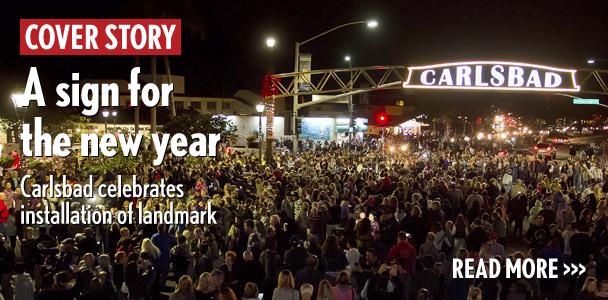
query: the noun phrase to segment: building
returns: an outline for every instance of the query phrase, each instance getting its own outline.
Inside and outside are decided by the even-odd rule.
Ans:
[[[204,114],[243,115],[258,115],[255,106],[259,103],[263,103],[263,98],[256,94],[248,90],[239,90],[231,97],[202,97],[188,94],[185,88],[185,76],[173,75],[171,77],[174,86],[173,93],[173,100],[175,103],[176,112],[187,110],[195,110]],[[123,79],[116,80],[102,79],[96,79],[92,80],[82,80],[86,83],[114,83],[118,84],[120,96],[119,95],[121,109],[130,109],[130,92],[128,88],[128,81]],[[282,101],[278,101],[275,114],[280,115],[285,111]],[[140,74],[140,82],[145,83],[151,82],[151,76],[148,74]],[[164,83],[168,83],[167,76],[160,74],[156,76],[158,84]],[[162,123],[160,119],[158,123]],[[163,109],[161,107],[156,108]]]

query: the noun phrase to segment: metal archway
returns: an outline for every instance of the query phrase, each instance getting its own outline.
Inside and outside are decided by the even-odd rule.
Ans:
[[[272,82],[275,88],[274,98],[283,98],[293,96],[320,94],[333,94],[333,96],[324,98],[320,100],[307,102],[302,104],[296,104],[297,109],[334,100],[342,97],[376,90],[391,89],[408,89],[401,86],[408,74],[408,66],[370,66],[364,67],[315,70],[305,72],[272,74]],[[601,69],[579,68],[577,72],[577,80],[581,87],[578,94],[597,95],[608,96],[608,70]],[[562,93],[554,93],[560,95],[566,95]]]

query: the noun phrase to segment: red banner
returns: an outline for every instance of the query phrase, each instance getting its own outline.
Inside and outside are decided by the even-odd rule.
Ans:
[[[20,55],[181,55],[181,19],[20,19]]]

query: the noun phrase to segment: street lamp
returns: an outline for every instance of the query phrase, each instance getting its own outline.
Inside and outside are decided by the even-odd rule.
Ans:
[[[329,33],[348,26],[363,24],[367,25],[368,28],[373,29],[377,27],[379,23],[375,20],[371,19],[369,20],[365,20],[346,23],[337,26],[332,28],[312,37],[301,42],[295,42],[294,67],[294,73],[298,73],[300,71],[299,66],[300,46],[312,41]],[[293,107],[293,113],[291,125],[291,132],[294,137],[293,150],[293,154],[297,154],[297,145],[298,143],[296,127],[296,121],[298,109],[298,76],[294,76],[294,84]]]
[[[354,132],[353,123],[353,110],[352,95],[348,95],[348,114],[349,118],[348,133],[348,138],[349,146],[352,141],[352,136]],[[352,69],[351,56],[349,55],[345,55],[344,60],[348,65],[349,69]],[[352,91],[353,85],[353,74],[352,70],[349,70],[350,76],[349,83],[349,87]]]
[[[267,37],[265,41],[267,47],[270,48],[274,48],[276,44],[276,39],[272,37]]]
[[[596,63],[597,62],[608,62],[608,59],[600,58],[589,58],[588,60],[587,58],[587,63],[591,65]]]
[[[104,119],[104,132],[107,132],[107,119],[110,113],[109,111],[104,111],[103,110],[102,115]]]
[[[116,123],[117,111],[112,111],[111,114],[113,118],[113,127],[115,130],[116,126]]]
[[[258,112],[259,120],[259,140],[258,147],[259,153],[258,153],[260,161],[262,160],[262,143],[263,139],[262,128],[262,113],[263,113],[265,109],[265,105],[261,103],[256,105],[256,111]]]
[[[13,103],[14,110],[17,117],[18,127],[17,131],[15,135],[19,138],[19,142],[21,142],[21,134],[23,127],[25,115],[27,109],[27,105],[25,97],[23,93],[11,93],[11,99]],[[18,139],[14,137],[15,142]],[[22,147],[17,147],[20,149]]]

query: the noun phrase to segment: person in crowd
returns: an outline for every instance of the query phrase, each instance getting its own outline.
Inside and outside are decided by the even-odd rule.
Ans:
[[[602,299],[603,300],[608,299],[608,280],[605,279],[601,281],[598,293],[597,295],[598,299]]]
[[[598,294],[597,279],[593,277],[587,277],[584,282],[582,286],[580,291],[577,296],[577,300],[589,300],[596,299]]]
[[[223,300],[238,300],[236,295],[234,291],[231,288],[227,287],[221,287],[219,291],[215,294],[214,299]]]
[[[397,244],[393,246],[390,250],[388,254],[388,259],[392,261],[397,260],[405,270],[411,274],[414,272],[415,267],[416,253],[416,249],[410,244],[408,240],[408,235],[402,231],[398,233]]]
[[[318,270],[319,262],[317,256],[312,254],[308,255],[305,261],[307,267],[305,267],[296,273],[295,280],[296,288],[300,287],[304,284],[309,284],[313,286],[318,286],[319,283],[324,277],[323,273]]]
[[[176,237],[166,232],[166,224],[159,224],[157,227],[157,232],[151,238],[153,243],[160,251],[160,256],[158,260],[158,269],[159,277],[158,281],[161,286],[165,285],[167,275],[169,270],[171,254],[171,250],[172,246],[176,243]]]
[[[469,290],[467,298],[467,300],[481,300],[483,299],[482,295],[482,291],[480,288],[472,286]]]
[[[336,300],[355,300],[356,291],[351,285],[349,273],[346,271],[340,271],[337,275],[336,280],[336,284],[332,288],[332,293]]]
[[[340,247],[338,237],[332,234],[327,237],[323,245],[323,250],[322,254],[323,260],[323,264],[325,271],[325,278],[331,281],[334,281],[338,272],[345,269],[348,263],[345,253]]]
[[[258,300],[259,292],[258,288],[256,284],[252,282],[247,282],[245,285],[243,293],[241,300]]]
[[[213,299],[216,288],[213,283],[211,276],[211,273],[205,272],[200,275],[197,282],[195,292],[195,300],[209,300]]]
[[[300,294],[301,300],[311,300],[313,299],[313,295],[314,289],[313,285],[306,283],[300,287]]]
[[[405,290],[399,274],[399,266],[395,264],[388,265],[383,263],[379,268],[377,273],[374,274],[366,283],[361,293],[362,299],[392,299],[396,300],[401,298],[406,291]]]
[[[335,300],[330,282],[328,280],[324,279],[323,280],[319,282],[319,283],[316,300]]]
[[[173,246],[171,250],[171,258],[174,273],[177,278],[181,278],[183,275],[187,275],[189,271],[192,260],[191,253],[190,249],[187,244],[187,239],[184,235],[180,235],[177,239],[177,245]],[[153,249],[155,250],[159,248]]]
[[[15,275],[12,276],[11,281],[14,299],[33,300],[35,296],[34,286],[34,282],[29,274],[25,272],[25,265],[22,263],[16,263],[14,267],[14,271]]]
[[[299,300],[299,291],[295,289],[295,283],[292,275],[289,270],[284,270],[279,273],[277,286],[274,290],[272,296],[272,300]]]
[[[187,275],[182,275],[179,279],[176,285],[175,290],[169,297],[169,300],[194,300],[194,288],[193,283],[191,277]]]

